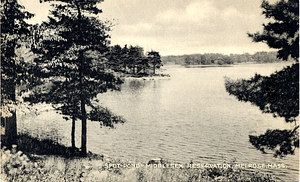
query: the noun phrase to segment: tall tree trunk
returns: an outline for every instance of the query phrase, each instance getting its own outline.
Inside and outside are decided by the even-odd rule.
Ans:
[[[74,116],[72,118],[72,123],[71,136],[71,140],[72,148],[75,149],[76,148],[75,141],[75,122],[76,120]]]
[[[83,76],[84,68],[84,57],[82,49],[79,54],[80,68],[79,67],[80,81],[80,86],[81,94],[80,92],[81,108],[82,131],[81,140],[81,152],[82,156],[86,156],[87,152],[87,119],[85,105],[84,87],[83,84],[84,74]],[[74,1],[75,5],[76,5],[78,14],[77,13],[78,23],[78,34],[80,39],[83,39],[83,34],[81,31],[81,18],[82,20],[81,10],[79,6],[78,1]]]
[[[80,92],[81,108],[82,131],[81,142],[81,148],[82,156],[86,156],[87,152],[87,117],[85,105],[84,87],[84,77],[83,73],[84,65],[84,60],[83,51],[80,51],[79,56],[79,60],[81,61],[81,65],[79,70],[80,74],[80,88],[81,94]]]
[[[79,55],[80,54],[79,58],[81,62],[81,66],[79,70],[80,72],[80,86],[81,94],[80,92],[81,108],[81,113],[82,127],[81,144],[81,148],[82,156],[86,156],[87,152],[87,120],[85,104],[84,88],[83,84],[84,80],[83,71],[83,63],[84,61],[83,56],[83,52],[81,51],[80,51]]]
[[[81,145],[81,151],[83,156],[86,156],[87,152],[87,122],[86,115],[85,104],[85,100],[83,96],[81,99],[81,103],[82,119],[82,128]]]
[[[4,118],[5,117],[1,117],[1,127],[4,127],[4,133],[2,133],[0,134],[4,136],[1,136],[3,143],[3,145],[7,145],[10,146],[14,144],[17,144],[17,128],[16,111],[12,111],[12,116]]]
[[[14,110],[11,117],[7,118],[7,132],[8,130],[7,134],[8,144],[10,145],[17,144],[17,123],[16,110]]]
[[[7,65],[6,66],[11,70],[7,70],[7,74],[6,76],[10,77],[8,81],[4,83],[6,85],[3,85],[2,80],[1,83],[1,87],[3,88],[4,94],[6,94],[7,98],[5,98],[11,100],[15,105],[16,99],[16,80],[17,76],[16,69],[15,52],[16,46],[16,40],[12,39],[14,40],[8,41],[8,46],[4,53],[6,60],[5,60]],[[12,116],[7,118],[3,118],[4,121],[5,119],[5,135],[6,141],[8,145],[16,144],[17,140],[17,121],[16,112],[15,108],[12,112]],[[1,27],[1,31],[2,33],[2,28],[7,30],[10,35],[14,35],[15,33],[15,9],[17,4],[17,0],[13,0],[9,2],[7,2],[9,3],[0,10],[4,12],[8,17],[7,21],[8,23],[7,27]],[[2,46],[1,44],[1,48],[2,50]],[[6,71],[3,72],[6,73]],[[2,116],[1,119],[2,121]]]
[[[7,58],[6,62],[6,66],[11,69],[7,70],[8,76],[8,80],[3,81],[4,83],[1,82],[1,87],[4,89],[1,89],[6,97],[3,99],[7,99],[11,101],[15,104],[16,100],[16,80],[17,76],[16,69],[16,64],[14,56],[15,48],[16,44],[15,41],[10,42],[11,46],[8,47],[5,53],[4,53]],[[4,117],[5,123],[5,138],[8,146],[9,145],[16,144],[17,140],[17,124],[16,111],[14,108],[11,112],[12,116],[5,118]]]
[[[7,118],[6,119],[6,132],[8,145],[16,144],[17,142],[17,122],[16,111],[15,108],[12,112],[12,116]],[[9,88],[7,88],[9,97],[9,98],[14,104],[16,101],[16,97],[15,93],[16,89],[15,77],[11,80],[11,84],[6,86]],[[13,70],[15,76],[16,71],[15,70],[15,65],[13,65]]]

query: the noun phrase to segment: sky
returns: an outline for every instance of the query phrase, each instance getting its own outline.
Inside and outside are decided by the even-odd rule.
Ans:
[[[200,53],[221,53],[226,54],[235,53],[239,54],[246,53],[252,54],[258,51],[273,51],[264,43],[255,43],[247,36],[247,32],[252,33],[263,30],[262,25],[266,20],[262,14],[262,9],[260,8],[261,0],[165,0],[106,0],[98,5],[104,12],[97,17],[102,20],[111,20],[115,25],[110,33],[111,37],[111,44],[114,45],[118,44],[122,46],[126,45],[141,46],[146,51],[156,50],[163,56],[170,55],[178,55]],[[25,6],[27,10],[37,15],[28,22],[41,22],[41,20],[46,20],[49,10],[49,3],[40,4],[38,0],[34,1],[30,0],[19,0],[19,2]]]

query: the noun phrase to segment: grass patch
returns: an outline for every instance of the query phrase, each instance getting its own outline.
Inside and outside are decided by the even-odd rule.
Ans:
[[[54,156],[48,156],[42,160],[35,162],[31,162],[23,168],[13,171],[15,172],[4,171],[5,176],[4,176],[7,181],[59,181],[81,181],[85,182],[87,181],[106,182],[110,181],[115,182],[175,182],[179,181],[186,182],[211,181],[264,181],[262,182],[274,181],[270,176],[257,173],[250,173],[245,171],[229,169],[208,168],[206,169],[194,169],[184,168],[180,169],[164,168],[149,168],[145,166],[137,168],[106,168],[107,164],[102,160],[97,160],[95,159],[91,160],[84,158],[67,159],[62,157]],[[1,168],[7,169],[6,165]]]
[[[149,161],[148,165],[144,164],[134,167],[127,165],[131,162],[106,158],[100,155],[89,153],[88,157],[80,157],[80,150],[61,145],[51,140],[41,140],[31,137],[28,134],[18,135],[18,150],[16,146],[10,149],[3,146],[1,150],[1,181],[11,181],[15,182],[22,181],[59,181],[75,181],[90,182],[88,181],[105,182],[109,181],[116,182],[174,182],[181,181],[186,182],[209,181],[267,181],[275,181],[271,176],[260,173],[245,171],[240,169],[228,168],[188,168],[184,167],[176,168],[160,168],[152,166],[158,165],[171,164],[166,160],[154,161]],[[109,164],[118,164],[124,167],[117,167]]]

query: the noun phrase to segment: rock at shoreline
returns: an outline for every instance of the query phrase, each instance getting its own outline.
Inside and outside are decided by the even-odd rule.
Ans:
[[[148,161],[147,165],[155,164],[159,165],[157,164],[166,164],[167,162],[167,161],[161,158],[157,158],[159,159],[152,159]]]

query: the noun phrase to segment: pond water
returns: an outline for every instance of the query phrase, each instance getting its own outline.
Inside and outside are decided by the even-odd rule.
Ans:
[[[248,135],[257,135],[262,134],[268,129],[290,129],[294,125],[286,123],[283,118],[274,118],[269,114],[262,114],[258,107],[251,105],[251,103],[239,102],[234,96],[230,96],[225,90],[224,81],[224,76],[232,78],[249,78],[255,74],[269,75],[276,70],[279,70],[290,63],[275,63],[271,64],[247,64],[228,67],[186,68],[174,65],[164,66],[163,72],[170,74],[171,78],[158,80],[127,79],[123,85],[121,92],[110,92],[97,96],[101,103],[115,113],[124,117],[128,121],[123,125],[116,125],[116,129],[101,128],[98,122],[88,122],[88,150],[116,158],[145,162],[153,158],[163,158],[173,162],[188,163],[192,161],[196,163],[203,163],[218,164],[235,162],[243,164],[285,164],[288,168],[281,168],[259,169],[273,174],[280,180],[289,181],[295,181],[299,179],[299,151],[296,155],[283,158],[274,158],[272,153],[264,155],[250,144]],[[31,116],[20,115],[19,126],[23,130],[31,130],[36,134],[43,131],[43,135],[50,132],[49,136],[59,135],[63,144],[70,145],[70,137],[71,123],[64,120],[52,110],[43,112],[32,121]],[[78,122],[76,128],[76,134],[77,146],[80,147],[80,123]]]

